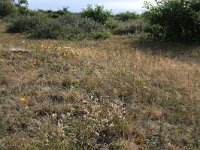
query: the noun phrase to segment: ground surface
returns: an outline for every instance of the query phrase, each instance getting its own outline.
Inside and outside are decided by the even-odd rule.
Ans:
[[[174,150],[181,149],[200,149],[200,46],[193,44],[179,44],[169,43],[140,41],[131,36],[117,36],[104,41],[85,41],[73,42],[46,40],[32,40],[21,34],[11,34],[5,33],[6,24],[1,22],[0,29],[0,149],[16,150],[21,149],[51,149],[125,149],[129,150],[146,149],[170,149]]]

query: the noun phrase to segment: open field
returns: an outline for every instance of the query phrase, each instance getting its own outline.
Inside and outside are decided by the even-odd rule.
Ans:
[[[11,34],[5,33],[6,24],[0,22],[0,149],[13,150],[23,150],[58,149],[63,150],[70,149],[124,149],[128,150],[147,149],[195,150],[200,149],[200,46],[196,45],[168,43],[144,41],[140,41],[132,36],[114,36],[110,39],[103,41],[73,41],[73,42],[50,40],[37,40],[27,39],[25,35],[19,34]]]

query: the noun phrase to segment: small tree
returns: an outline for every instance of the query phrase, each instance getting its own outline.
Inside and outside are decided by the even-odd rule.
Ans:
[[[102,23],[100,24],[105,24],[108,20],[111,15],[111,12],[106,10],[105,11],[103,6],[96,5],[95,9],[94,7],[93,9],[92,5],[88,5],[86,9],[83,9],[82,14],[81,12],[82,17],[90,18],[96,21],[97,22]]]

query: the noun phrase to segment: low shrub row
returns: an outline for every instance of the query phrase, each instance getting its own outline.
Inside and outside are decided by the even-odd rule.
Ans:
[[[99,23],[98,23],[91,19],[87,18],[82,18],[78,16],[74,15],[67,14],[67,15],[59,17],[54,19],[43,16],[20,16],[14,19],[13,20],[8,28],[7,32],[15,33],[19,32],[20,33],[28,33],[30,37],[35,38],[59,39],[72,40],[77,39],[75,40],[90,39],[105,39],[109,37],[110,35],[109,31],[107,30],[105,26]]]

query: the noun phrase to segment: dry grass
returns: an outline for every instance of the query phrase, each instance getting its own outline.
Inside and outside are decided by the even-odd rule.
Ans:
[[[200,101],[200,47],[169,43],[163,43],[141,42],[129,36],[116,36],[104,41],[85,41],[73,42],[46,40],[35,40],[27,39],[24,35],[4,33],[5,29],[5,24],[1,22],[0,31],[0,116],[0,149],[117,149],[195,149],[199,149],[200,145],[200,113],[199,109]],[[19,100],[24,97],[23,101]]]

